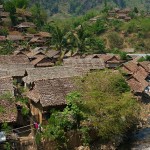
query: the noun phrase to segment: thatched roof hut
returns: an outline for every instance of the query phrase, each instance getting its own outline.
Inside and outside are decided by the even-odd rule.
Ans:
[[[67,58],[69,59],[64,59],[63,62],[64,62],[64,66],[76,67],[80,67],[90,69],[88,70],[95,69],[104,69],[105,67],[104,61],[103,60],[98,58],[99,59],[94,58],[96,59],[86,58],[81,59],[83,58],[74,59],[76,58]]]
[[[65,105],[66,103],[66,99],[65,99],[67,94],[71,92],[74,88],[72,80],[69,78],[64,78],[62,79],[58,79],[42,80],[36,81],[35,80],[33,89],[28,92],[27,97],[36,103],[40,102],[39,103],[43,106],[41,107],[47,107],[52,106],[50,107]]]
[[[30,84],[28,83],[33,83],[35,81],[44,79],[47,80],[47,79],[64,78],[74,77],[81,76],[87,73],[89,71],[85,68],[80,68],[82,67],[78,68],[67,67],[61,66],[55,66],[55,67],[39,68],[30,69],[26,69],[27,75],[27,76],[23,78],[23,80],[24,82]]]

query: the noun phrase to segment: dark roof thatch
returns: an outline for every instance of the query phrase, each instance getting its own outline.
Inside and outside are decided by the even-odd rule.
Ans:
[[[13,55],[1,55],[0,58],[0,65],[3,64],[29,64],[29,59],[27,57],[23,56],[19,56],[15,55],[17,56]]]
[[[20,77],[18,76],[23,77],[25,74],[25,70],[30,68],[34,68],[35,67],[31,64],[0,64],[0,69],[1,69],[5,70],[3,69],[7,70],[8,75],[14,77]]]
[[[32,62],[31,60],[31,64],[33,64],[35,66],[41,66],[42,68],[42,66],[45,67],[49,67],[54,65],[54,63],[52,63],[52,60],[50,58],[43,55],[38,55],[40,56],[36,56],[36,57]],[[40,64],[41,64],[42,65],[40,65]]]
[[[8,35],[7,38],[7,40],[14,41],[20,41],[24,40],[24,37],[21,35]]]
[[[70,58],[62,60],[64,61],[64,66],[76,67],[80,67],[90,69],[88,70],[93,69],[104,69],[105,67],[103,60],[98,58],[99,59],[94,58],[96,59],[84,58],[83,59],[81,58],[77,59],[73,58]]]
[[[28,75],[29,76],[27,76],[23,78],[24,82],[29,83],[31,83],[35,81],[45,79],[45,80],[49,79],[66,78],[72,77],[81,76],[87,73],[89,71],[85,68],[76,68],[68,67],[60,66],[56,66],[54,67],[40,68],[28,69],[26,70]]]
[[[0,79],[1,77],[5,77],[9,76],[9,74],[7,70],[5,69],[0,69]]]
[[[6,94],[9,93],[13,96],[14,94],[13,83],[13,79],[10,77],[1,77],[0,80],[0,95]]]
[[[45,56],[44,52],[42,51],[30,51],[30,52],[26,54],[28,58],[34,58],[38,56],[36,55],[44,55]]]
[[[65,99],[67,94],[71,92],[74,88],[72,81],[70,78],[62,78],[64,79],[60,79],[42,80],[34,82],[35,86],[34,87],[31,91],[28,92],[27,97],[34,101],[36,103],[41,102],[39,103],[43,106],[41,107],[55,106],[59,106],[67,104]]]
[[[2,112],[0,112],[0,123],[4,123],[5,122],[10,123],[18,121],[17,120],[17,111],[16,107],[15,102],[11,100],[1,99],[0,100],[0,105]]]
[[[44,54],[50,58],[57,56],[59,57],[60,53],[60,51],[53,50],[49,50]]]

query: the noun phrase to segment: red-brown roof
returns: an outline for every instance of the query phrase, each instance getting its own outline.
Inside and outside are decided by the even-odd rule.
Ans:
[[[150,72],[150,61],[142,61],[144,62],[139,62],[138,65],[139,66],[143,67],[147,72]]]
[[[130,74],[132,74],[138,70],[138,68],[137,64],[131,61],[128,62],[123,64],[122,63],[122,68],[123,72]]]

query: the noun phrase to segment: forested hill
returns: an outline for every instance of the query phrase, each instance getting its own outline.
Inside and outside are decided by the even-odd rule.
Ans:
[[[137,7],[138,9],[142,9],[146,10],[150,9],[150,0],[31,0],[32,3],[40,3],[48,12],[51,15],[60,13],[61,14],[70,14],[79,15],[84,13],[88,11],[93,8],[97,8],[98,9],[103,8],[106,3],[108,6],[117,7],[122,7],[120,8],[128,7],[132,8]]]

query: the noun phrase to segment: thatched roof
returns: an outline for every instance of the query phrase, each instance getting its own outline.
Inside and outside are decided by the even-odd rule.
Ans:
[[[9,74],[7,70],[5,69],[0,69],[0,79],[1,77],[5,77],[9,76]]]
[[[144,80],[141,82],[137,80],[134,76],[131,76],[127,81],[127,82],[129,85],[131,89],[134,93],[140,93],[144,92],[145,88],[148,86],[148,82],[147,82]]]
[[[24,37],[21,35],[8,35],[7,38],[7,40],[14,41],[20,41],[24,40]]]
[[[0,112],[0,123],[4,123],[5,122],[10,123],[18,121],[17,120],[17,111],[16,106],[14,101],[4,99],[0,99],[0,106],[2,110],[2,112]]]
[[[40,32],[36,35],[38,35],[45,38],[50,38],[52,35],[48,32]]]
[[[105,67],[104,63],[102,59],[95,59],[97,58],[93,59],[88,58],[80,59],[81,58],[77,59],[73,58],[70,58],[62,60],[64,61],[64,66],[77,67],[81,67],[89,69],[104,69]]]
[[[35,65],[33,66],[39,66],[41,64],[41,68],[43,63],[43,67],[49,67],[54,65],[54,63],[52,63],[52,60],[50,58],[43,55],[39,55],[38,57],[37,55],[35,59],[31,61],[31,64]],[[38,64],[39,64],[39,65],[38,65]]]
[[[53,50],[49,50],[44,54],[50,58],[57,56],[59,57],[60,53],[60,51]]]
[[[98,57],[101,58],[103,60],[104,60],[105,63],[114,63],[112,62],[116,63],[120,63],[121,61],[119,56],[118,55],[110,54],[102,54]]]
[[[139,62],[138,65],[139,66],[143,67],[147,72],[150,72],[150,61],[142,61],[144,62]]]
[[[25,58],[27,55],[25,55],[31,51],[27,48],[20,46],[18,47],[17,48],[14,52],[13,54],[16,55],[24,55]]]
[[[127,81],[129,85],[130,86],[132,91],[136,93],[141,92],[141,93],[144,92],[145,88],[150,84],[145,80],[148,75],[148,73],[146,72],[147,71],[141,68],[138,68],[138,69]]]
[[[19,56],[15,55],[17,56],[13,55],[0,55],[0,65],[3,64],[29,64],[29,59],[27,57],[23,56]]]
[[[38,55],[45,55],[43,51],[30,51],[30,52],[26,54],[28,58],[34,58]]]
[[[102,54],[90,54],[92,55],[88,55],[84,58],[92,58],[90,59],[96,58],[100,58]]]
[[[34,87],[27,95],[27,97],[34,101],[36,103],[41,102],[39,103],[43,106],[41,107],[54,106],[59,106],[67,104],[65,99],[67,94],[71,92],[74,88],[72,80],[69,78],[62,78],[64,79],[60,79],[42,80],[34,82]]]
[[[10,77],[1,77],[0,80],[0,95],[6,94],[9,93],[13,96],[14,94],[13,83],[13,79]]]
[[[16,26],[18,28],[29,28],[34,27],[32,28],[36,27],[34,23],[30,22],[23,22]]]
[[[1,12],[0,15],[0,17],[9,17],[9,12]]]
[[[35,81],[45,79],[45,80],[50,79],[67,78],[72,77],[81,76],[87,73],[89,71],[85,68],[76,68],[68,67],[60,66],[56,66],[54,67],[40,68],[28,69],[26,70],[28,75],[29,76],[27,76],[23,78],[24,82],[29,83],[33,83]]]
[[[128,74],[132,74],[136,72],[138,69],[138,68],[137,64],[131,61],[128,62],[123,64],[122,65],[122,71]]]
[[[37,47],[31,50],[32,51],[36,51],[34,52],[40,51],[44,51],[44,53],[47,49],[47,47],[43,47],[45,46],[41,47]]]
[[[15,77],[16,75],[16,77],[19,76],[23,77],[25,74],[25,70],[29,68],[33,68],[34,66],[31,64],[0,64],[0,70],[4,70],[5,69],[6,70],[8,75],[11,76]]]
[[[40,37],[33,37],[30,41],[30,43],[44,43],[45,41]]]

